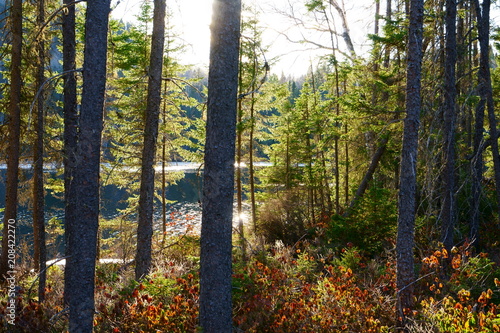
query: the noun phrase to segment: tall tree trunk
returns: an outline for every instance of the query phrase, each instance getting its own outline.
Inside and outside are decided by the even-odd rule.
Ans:
[[[413,253],[416,206],[416,179],[419,121],[421,102],[421,79],[423,24],[423,0],[410,0],[409,27],[408,36],[407,59],[406,109],[407,114],[404,123],[403,143],[401,161],[399,200],[398,204],[399,210],[396,251],[397,255],[397,316],[399,324],[405,324],[405,317],[404,310],[413,306],[413,283],[415,278],[414,273],[414,257]]]
[[[37,102],[36,126],[35,124],[36,138],[34,144],[34,165],[33,188],[33,218],[34,240],[34,263],[35,269],[39,274],[39,284],[38,288],[39,302],[43,302],[45,294],[46,274],[45,270],[46,264],[45,230],[44,209],[43,163],[44,147],[43,141],[44,137],[44,94],[40,93]],[[36,77],[36,85],[37,89],[42,89],[45,79],[45,45],[43,37],[38,41],[37,50],[39,64],[38,62]],[[38,5],[37,26],[40,27],[44,24],[45,18],[45,0],[39,0]]]
[[[455,195],[456,189],[455,181],[456,177],[455,166],[456,154],[455,147],[456,115],[456,73],[455,69],[457,58],[457,50],[456,29],[457,7],[456,0],[446,0],[446,26],[445,71],[444,94],[444,127],[443,132],[444,136],[443,149],[444,154],[443,158],[445,166],[443,174],[444,186],[443,204],[441,216],[442,221],[441,234],[441,239],[446,249],[450,251],[453,246],[453,239],[454,229],[456,222],[456,199]]]
[[[154,12],[149,73],[147,102],[144,135],[144,142],[142,156],[142,167],[139,206],[139,211],[137,235],[137,245],[135,275],[137,281],[149,273],[151,267],[152,253],[153,217],[155,173],[154,166],[157,142],[161,99],[161,89],[163,62],[166,4],[165,0],[154,0]]]
[[[486,99],[491,142],[491,146],[493,158],[497,205],[497,211],[500,217],[500,160],[498,140],[498,135],[497,122],[495,114],[490,65],[489,32],[490,34],[490,12],[491,0],[484,0],[482,4],[482,12],[480,11],[478,1],[475,0],[476,13],[478,24],[478,35],[480,47],[480,69],[478,74],[479,76],[479,91],[482,99]]]
[[[101,136],[103,125],[103,114],[106,78],[108,17],[110,10],[110,0],[93,0],[87,2],[87,10],[86,15],[82,102],[79,124],[79,132],[75,162],[74,176],[71,184],[74,189],[70,193],[75,195],[79,202],[74,209],[74,220],[67,222],[71,224],[71,236],[68,243],[70,255],[67,261],[68,296],[70,309],[69,318],[69,329],[70,333],[92,332],[93,327],[95,266],[97,247],[97,237],[99,213],[99,183]],[[76,199],[70,198],[71,202]]]
[[[69,248],[68,244],[70,239],[72,222],[75,218],[76,196],[71,194],[73,174],[75,165],[75,158],[77,142],[78,110],[77,112],[77,99],[76,62],[75,19],[75,9],[74,5],[69,5],[73,0],[64,0],[64,3],[67,7],[62,19],[63,49],[63,60],[64,82],[63,97],[64,105],[63,109],[64,117],[64,154],[63,158],[64,168],[64,173],[65,223],[65,256],[70,256]],[[65,277],[64,301],[67,305],[69,301],[68,295],[70,294],[68,284],[69,279]]]
[[[491,92],[491,81],[489,67],[489,20],[490,0],[484,0],[482,4],[482,11],[478,0],[473,0],[473,4],[476,14],[478,30],[478,36],[480,47],[480,61],[478,75],[478,92],[480,99],[476,107],[474,139],[473,137],[474,155],[472,161],[472,195],[471,199],[472,213],[471,220],[470,235],[473,245],[479,244],[480,235],[479,231],[480,223],[480,204],[482,193],[482,187],[481,183],[483,176],[483,170],[484,164],[482,154],[483,148],[484,116],[486,104],[489,103]],[[492,144],[493,155],[494,161],[496,186],[500,186],[500,182],[497,177],[498,161],[498,141],[496,138],[496,120],[494,114],[489,112],[490,125],[494,131],[490,133],[493,139]],[[500,195],[497,189],[497,196]]]
[[[244,128],[243,121],[242,123],[243,115],[243,99],[241,96],[238,100],[237,118],[236,139],[236,178],[237,214],[239,235],[242,247],[243,256],[243,260],[246,260],[246,253],[244,233],[244,227],[242,217],[242,203],[243,199],[242,178],[242,170],[241,166],[242,160],[242,139]],[[244,93],[243,80],[244,71],[243,70],[243,66],[240,66],[239,69],[238,87],[239,91],[238,95],[240,96]],[[240,52],[239,57],[239,63],[242,63],[243,52]]]
[[[250,113],[250,121],[249,146],[249,176],[250,188],[251,210],[251,215],[253,226],[254,233],[256,234],[257,230],[256,208],[255,187],[254,157],[254,143],[255,121],[255,89],[252,88],[251,100]],[[257,63],[258,62],[254,61],[254,73],[257,69]]]
[[[167,231],[166,227],[167,221],[166,198],[166,189],[167,187],[166,180],[167,148],[167,133],[163,133],[162,136],[162,189],[161,194],[162,192],[162,248],[165,248],[166,244],[166,237]],[[168,80],[166,80],[164,86],[164,90],[163,94],[164,98],[163,101],[162,120],[165,125],[167,121],[166,115],[167,111],[167,100],[168,84]],[[168,53],[167,56],[168,59]]]
[[[208,81],[208,107],[204,167],[201,237],[200,280],[200,326],[205,333],[229,333],[233,331],[232,318],[232,286],[231,282],[232,270],[232,213],[233,203],[236,120],[238,81],[238,70],[241,6],[241,0],[222,0],[214,2],[211,30],[210,66]]]
[[[12,40],[11,44],[10,93],[8,128],[9,132],[8,137],[6,191],[2,245],[2,254],[0,264],[0,280],[4,280],[6,274],[11,268],[9,265],[8,253],[9,247],[9,230],[13,231],[17,226],[18,176],[20,148],[20,140],[21,110],[20,106],[21,98],[22,79],[21,75],[22,39],[22,0],[12,0],[12,5],[10,13],[11,31]]]

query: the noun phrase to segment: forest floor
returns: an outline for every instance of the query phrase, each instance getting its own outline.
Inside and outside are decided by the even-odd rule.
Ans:
[[[281,242],[259,249],[258,242],[241,242],[236,239],[234,249],[233,304],[234,332],[396,332],[396,313],[395,254],[389,250],[376,257],[370,257],[352,245],[337,249],[305,240],[292,245],[285,245]],[[199,281],[199,239],[197,235],[186,235],[170,241],[172,245],[157,253],[154,268],[148,278],[140,282],[133,280],[133,267],[116,263],[99,264],[96,269],[95,314],[95,332],[197,332]],[[409,318],[407,332],[500,332],[500,268],[486,253],[473,254],[466,244],[450,253],[440,249],[430,251],[417,264],[419,278],[414,285],[415,309],[405,310]],[[28,269],[20,269],[17,276],[15,325],[8,324],[7,293],[2,293],[0,300],[0,332],[67,332],[68,314],[63,303],[64,272],[60,266],[54,265],[48,269],[46,300],[40,304],[37,300],[37,276]]]

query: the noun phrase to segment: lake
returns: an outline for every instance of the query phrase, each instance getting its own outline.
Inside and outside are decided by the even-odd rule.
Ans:
[[[200,203],[202,179],[200,171],[200,164],[187,162],[169,163],[166,171],[183,171],[185,176],[174,184],[168,186],[166,190],[166,198],[175,203],[166,203],[167,235],[183,234],[188,226],[198,231],[201,224],[201,207]],[[109,184],[101,190],[101,215],[103,219],[110,220],[120,216],[119,210],[126,208],[125,200],[128,196],[127,192]],[[26,205],[20,205],[18,211],[18,242],[32,243],[32,210]],[[47,223],[51,219],[56,218],[61,221],[64,219],[64,201],[48,192],[45,198],[45,219]],[[48,248],[48,259],[53,258],[63,253],[63,238],[59,236],[54,246]],[[0,208],[5,207],[5,183],[6,169],[5,165],[0,165],[0,174],[2,181],[0,185]],[[155,230],[162,230],[162,213],[161,206],[155,208],[154,218]],[[32,171],[30,164],[21,164],[21,179],[31,179]],[[46,165],[45,172],[50,175],[54,175],[57,170],[56,166]],[[270,163],[258,162],[255,167],[269,166]],[[134,220],[137,216],[132,216],[128,218]],[[3,213],[0,213],[0,217],[3,222]],[[161,167],[157,167],[157,172],[161,171]],[[246,165],[242,165],[242,169],[246,169]]]

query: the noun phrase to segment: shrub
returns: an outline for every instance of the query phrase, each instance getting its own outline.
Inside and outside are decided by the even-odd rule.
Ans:
[[[382,252],[384,248],[390,245],[395,236],[397,217],[396,204],[389,190],[375,186],[371,186],[365,195],[357,204],[348,217],[337,215],[332,217],[326,233],[328,240],[335,246],[340,247],[344,247],[349,243],[370,254],[377,254]]]
[[[273,244],[277,241],[281,241],[286,245],[293,245],[311,230],[309,220],[308,222],[307,203],[298,190],[285,191],[280,193],[280,197],[268,200],[259,210],[258,233],[263,236],[266,242]]]

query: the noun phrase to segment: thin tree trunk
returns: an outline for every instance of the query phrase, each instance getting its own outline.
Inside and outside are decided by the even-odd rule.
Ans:
[[[349,178],[349,174],[350,170],[349,168],[350,164],[349,155],[348,124],[346,121],[344,125],[345,143],[345,166],[344,185],[345,207],[349,202],[349,185],[350,187]],[[343,82],[344,94],[348,93],[347,92],[347,81],[345,78]]]
[[[95,1],[87,2],[85,29],[85,39],[82,102],[79,124],[79,132],[75,162],[74,175],[71,186],[75,188],[70,193],[76,197],[70,199],[70,203],[77,198],[78,202],[74,209],[74,217],[78,217],[71,221],[71,236],[68,243],[70,255],[67,261],[66,276],[68,280],[69,316],[69,332],[74,333],[90,333],[93,329],[95,274],[99,212],[99,183],[101,136],[103,125],[103,114],[106,78],[108,16],[110,9],[110,0]]]
[[[6,188],[6,194],[4,216],[4,222],[2,244],[2,254],[0,264],[0,280],[4,280],[8,271],[15,269],[9,265],[9,233],[17,228],[18,175],[19,166],[20,144],[21,110],[20,106],[21,98],[22,79],[21,75],[22,39],[22,0],[13,0],[10,15],[12,43],[11,49],[10,88],[10,96],[8,126],[9,133],[8,138]]]
[[[476,12],[479,42],[481,50],[478,77],[478,92],[480,99],[476,107],[474,136],[473,140],[474,154],[472,161],[472,194],[471,201],[472,211],[470,232],[470,236],[473,246],[479,244],[480,234],[479,230],[480,224],[480,204],[482,193],[482,187],[481,183],[483,176],[483,171],[484,165],[482,153],[484,127],[485,108],[488,101],[488,94],[489,62],[488,45],[483,43],[488,42],[489,26],[489,18],[490,0],[484,0],[482,11],[478,0],[473,0],[473,6]],[[495,155],[498,155],[498,141],[493,139],[492,144],[492,149],[494,151],[495,177],[497,173],[496,169],[498,164],[495,160]],[[493,115],[493,122],[496,123]],[[494,141],[497,145],[493,145]]]
[[[478,33],[480,48],[480,58],[479,83],[481,95],[486,101],[491,140],[491,146],[493,158],[497,205],[497,211],[500,217],[500,160],[498,140],[498,132],[496,116],[495,115],[491,75],[490,64],[489,34],[490,28],[490,8],[491,4],[490,0],[484,0],[482,6],[482,15],[477,15],[478,23]],[[475,0],[476,7],[478,5],[477,0]],[[478,9],[475,13],[480,13]]]
[[[167,219],[166,204],[166,165],[167,163],[166,158],[166,154],[167,134],[163,132],[162,137],[162,248],[166,247],[166,235],[167,231],[166,228]],[[165,81],[164,89],[163,110],[163,123],[166,124],[167,118],[166,120],[167,104],[167,97],[166,99],[167,93],[168,81]]]
[[[413,308],[413,283],[415,279],[414,272],[414,257],[413,253],[416,206],[416,179],[419,121],[421,102],[421,79],[423,24],[423,0],[410,0],[409,27],[408,37],[407,60],[406,111],[407,115],[404,124],[403,143],[401,159],[400,185],[398,206],[399,208],[396,251],[397,255],[397,274],[396,281],[398,293],[397,298],[397,318],[400,325],[405,325],[405,309]]]
[[[356,58],[356,55],[350,34],[350,31],[348,26],[348,22],[345,10],[342,5],[341,7],[336,0],[329,0],[329,3],[335,8],[339,15],[341,19],[343,29],[342,38],[343,38],[350,53],[352,58]]]
[[[257,229],[256,209],[255,186],[254,161],[254,142],[255,120],[255,95],[253,87],[252,89],[251,99],[250,114],[250,121],[249,146],[249,176],[250,188],[251,210],[251,215],[253,226],[254,232],[256,235]],[[254,73],[256,70],[256,62],[254,62]]]
[[[345,144],[345,163],[344,188],[345,203],[346,207],[349,201],[349,185],[350,187],[349,180],[349,174],[350,170],[349,167],[350,163],[349,158],[349,145],[347,137],[348,133],[348,125],[349,124],[345,123],[344,128],[344,134],[346,135]],[[329,201],[329,203],[329,208],[331,205]]]
[[[335,206],[336,214],[340,214],[340,178],[339,161],[340,157],[339,144],[339,136],[341,135],[336,134],[334,140],[334,147],[335,155],[334,153],[335,173],[334,171],[335,179]],[[335,82],[335,86],[336,105],[335,107],[337,120],[340,116],[340,106],[339,102],[340,95],[339,78],[338,65],[335,56],[334,52],[334,64]],[[338,130],[341,126],[340,122],[336,121],[335,126]]]
[[[241,166],[242,160],[242,137],[244,129],[242,120],[243,116],[243,98],[239,98],[238,101],[237,120],[236,137],[236,182],[237,194],[236,192],[237,200],[237,214],[239,235],[243,251],[243,255],[244,261],[246,257],[244,233],[244,227],[242,217],[242,202],[243,198],[242,189],[242,170]],[[238,78],[239,96],[243,95],[243,74],[243,66],[240,65]],[[241,65],[242,61],[243,53],[241,52],[239,55],[239,62]]]
[[[305,143],[306,141],[305,147],[307,163],[307,173],[308,183],[307,188],[308,210],[309,216],[312,221],[312,225],[316,224],[315,220],[314,193],[314,188],[315,186],[312,171],[313,162],[312,161],[313,157],[312,154],[313,154],[311,142],[311,138],[310,113],[308,101],[306,101],[304,116],[303,120],[306,127],[304,135]],[[311,84],[314,92],[314,73],[311,65],[311,70],[312,82]],[[309,95],[307,98],[309,99]]]
[[[343,215],[345,217],[349,216],[356,204],[362,197],[368,187],[369,183],[373,177],[374,174],[382,157],[386,150],[387,144],[389,139],[388,135],[381,140],[378,148],[372,158],[370,165],[353,198],[350,203],[348,208]]]
[[[76,93],[77,89],[76,74],[74,71],[76,67],[75,14],[75,9],[74,5],[69,5],[73,0],[63,0],[67,8],[63,16],[62,24],[63,28],[62,32],[63,36],[63,61],[64,81],[63,97],[64,105],[63,109],[64,117],[64,152],[63,161],[64,165],[65,217],[64,221],[65,227],[65,256],[70,256],[69,248],[68,244],[70,239],[72,222],[75,220],[76,195],[71,194],[73,174],[75,165],[75,158],[77,142],[78,111],[77,110],[77,97]],[[69,290],[68,283],[69,279],[65,277],[64,298],[65,305],[69,302]]]
[[[456,177],[455,166],[456,155],[455,146],[456,116],[456,74],[455,69],[457,58],[456,23],[457,11],[457,5],[456,0],[446,0],[446,40],[445,57],[444,110],[444,129],[443,158],[445,166],[443,174],[444,186],[443,205],[441,217],[442,221],[441,235],[441,239],[446,249],[450,251],[453,246],[453,238],[456,216],[456,199],[455,195],[456,189],[455,181]]]
[[[33,188],[33,219],[34,241],[34,263],[35,269],[39,274],[39,283],[38,288],[39,302],[43,302],[45,296],[46,274],[45,268],[46,266],[45,226],[44,213],[44,197],[43,174],[44,147],[43,143],[44,135],[44,94],[39,94],[37,102],[36,125],[36,137],[34,145],[34,165]],[[37,82],[36,87],[41,90],[45,79],[45,44],[42,37],[38,42],[37,48],[38,54],[38,65],[36,77]],[[37,25],[42,26],[45,20],[45,0],[38,0],[38,6]]]
[[[254,137],[256,120],[255,119],[255,100],[256,82],[257,81],[253,80],[251,97],[250,114],[250,122],[249,145],[249,177],[250,189],[251,211],[251,217],[253,225],[254,234],[258,233],[257,232],[256,204],[255,191],[255,183],[254,160]],[[254,42],[253,53],[254,55],[252,72],[256,75],[258,69],[257,66],[257,62],[255,44]]]
[[[137,281],[147,275],[151,269],[152,253],[153,218],[155,173],[154,166],[157,142],[159,121],[159,115],[161,100],[161,84],[163,61],[166,3],[165,0],[154,0],[154,12],[151,51],[149,71],[148,90],[142,159],[142,166],[137,237],[137,246],[135,276]]]
[[[386,45],[385,51],[383,64],[385,69],[389,67],[390,57],[391,48],[387,46]],[[387,0],[386,5],[386,20],[389,22],[392,18],[392,0]]]
[[[208,105],[204,168],[201,239],[200,278],[200,326],[204,333],[229,333],[233,331],[232,314],[232,286],[231,282],[232,270],[232,216],[234,185],[234,174],[236,123],[238,80],[238,70],[241,6],[241,0],[222,0],[214,2],[211,30],[210,68],[208,82]]]

